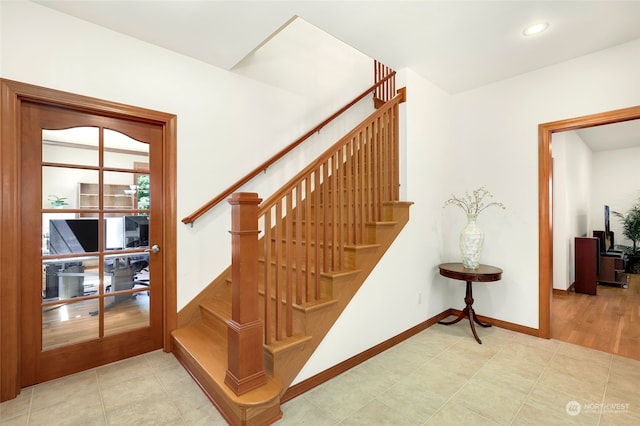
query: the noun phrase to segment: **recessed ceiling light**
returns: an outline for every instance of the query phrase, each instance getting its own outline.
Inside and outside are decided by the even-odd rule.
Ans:
[[[522,32],[524,36],[532,36],[544,32],[549,26],[550,25],[546,22],[541,22],[543,23],[537,23],[527,26]]]

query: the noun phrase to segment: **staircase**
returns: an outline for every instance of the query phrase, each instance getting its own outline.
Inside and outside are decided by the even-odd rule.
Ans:
[[[257,194],[237,193],[232,195],[232,266],[228,268],[179,313],[179,328],[173,331],[174,353],[231,425],[259,425],[272,423],[281,417],[280,399],[408,220],[410,202],[399,202],[398,159],[398,108],[405,98],[404,89],[398,95],[381,105],[374,113],[301,172],[279,191],[262,203]]]

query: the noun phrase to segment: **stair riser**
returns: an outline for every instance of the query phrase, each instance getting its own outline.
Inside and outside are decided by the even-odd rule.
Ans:
[[[226,338],[228,326],[226,320],[215,314],[206,309],[202,309],[201,312],[203,322],[208,326],[217,337]]]
[[[304,276],[308,268],[312,275],[316,269],[316,256],[319,256],[317,262],[320,266],[320,270],[342,270],[345,259],[343,253],[342,255],[335,250],[330,249],[325,251],[322,243],[318,248],[318,253],[316,253],[316,247],[314,243],[309,247],[309,251],[307,254],[307,246],[304,242],[300,245],[301,249],[298,259],[298,244],[293,240],[287,255],[286,241],[282,241],[279,247],[279,251],[276,252],[277,243],[273,240],[271,251],[271,264],[274,265],[277,259],[276,254],[277,253],[282,265],[291,265],[293,269],[293,273],[296,274],[299,268]],[[264,258],[261,251],[260,255],[260,268],[264,268]],[[291,261],[287,261],[287,256],[290,256]],[[327,263],[323,263],[326,255]],[[332,244],[327,246],[331,248]]]
[[[316,288],[317,286],[315,273],[311,273],[308,278],[306,274],[302,274],[299,278],[296,273],[292,273],[290,277],[291,281],[292,295],[296,296],[299,285],[303,299],[312,300],[316,300]],[[285,267],[281,267],[280,282],[278,282],[277,272],[275,267],[270,268],[271,286],[271,295],[275,298],[276,286],[280,284],[283,300],[287,295],[288,279]],[[319,279],[319,287],[320,299],[331,298],[333,289],[332,280],[326,277],[321,275]],[[259,291],[264,292],[265,288],[265,273],[264,268],[259,268],[258,278]],[[306,295],[310,291],[310,295],[307,299]]]

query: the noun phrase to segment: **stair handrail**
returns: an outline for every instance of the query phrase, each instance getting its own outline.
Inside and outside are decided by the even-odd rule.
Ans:
[[[285,339],[293,334],[293,306],[322,298],[321,274],[343,269],[345,245],[362,244],[366,238],[366,224],[382,220],[383,202],[399,200],[398,108],[406,99],[406,91],[402,88],[395,97],[386,103],[318,157],[281,188],[260,204],[257,214],[264,246],[264,294],[274,294],[277,301],[286,299],[286,303],[265,303],[263,311],[265,344]],[[315,244],[302,242],[302,220],[305,220],[306,236],[315,233]],[[298,282],[307,281],[305,285],[293,287],[293,269],[299,277]],[[270,248],[272,241],[285,242],[284,250]],[[338,213],[337,205],[344,206],[349,205],[347,214]],[[259,260],[242,257],[245,264],[255,264]],[[311,213],[311,203],[319,207],[315,213]],[[270,269],[273,263],[276,277],[272,279]],[[294,257],[298,257],[295,268],[292,267]],[[380,159],[374,166],[374,156]],[[383,121],[387,123],[383,128],[379,127]],[[293,226],[300,227],[294,233]],[[234,245],[232,252],[238,251]]]
[[[322,285],[321,275],[345,270],[345,246],[362,244],[366,238],[365,224],[383,221],[382,205],[399,200],[399,105],[407,99],[404,88],[329,148],[265,201],[260,200],[257,193],[234,193],[229,201],[232,206],[232,240],[231,321],[227,322],[227,369],[225,383],[237,396],[259,387],[264,380],[265,362],[264,345],[280,344],[295,336],[295,309],[308,302],[317,302],[329,295]]]
[[[217,196],[181,220],[185,224],[192,224],[201,216],[221,202],[227,199],[230,195],[283,157],[314,134],[319,131],[350,108],[368,95],[375,92],[381,86],[395,77],[396,71],[390,71],[390,73],[375,83],[355,98],[319,124],[295,141],[261,164],[235,183],[222,192]]]
[[[357,126],[322,153],[314,160],[289,181],[269,197],[262,202],[259,207],[258,215],[262,215],[266,210],[274,205],[278,200],[282,199],[283,195],[290,191],[306,176],[333,155],[334,152],[348,140],[354,137],[358,132],[363,123],[361,123]],[[403,87],[391,100],[387,102],[386,107],[379,109],[376,113],[377,116],[382,115],[392,108],[395,104],[399,104],[404,102],[406,98],[406,92]],[[369,123],[373,119],[369,117],[363,121]]]

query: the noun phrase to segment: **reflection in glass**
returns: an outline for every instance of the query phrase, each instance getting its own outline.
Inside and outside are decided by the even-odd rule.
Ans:
[[[48,163],[71,164],[94,166],[98,166],[99,157],[98,153],[99,137],[99,129],[96,127],[75,127],[73,128],[58,130],[48,130],[44,129],[42,132],[42,161]]]
[[[60,216],[54,215],[53,218],[48,217],[47,229],[43,234],[45,237],[47,246],[46,251],[47,254],[77,254],[97,252],[99,248],[99,222],[97,218],[80,218]]]
[[[149,144],[144,142],[140,142],[122,133],[108,129],[104,129],[104,166],[108,167],[124,169],[136,169],[136,163],[149,163]]]
[[[134,173],[124,172],[104,172],[104,206],[105,210],[112,209],[135,209],[135,199],[137,191],[137,187]]]
[[[105,335],[113,334],[124,331],[149,326],[149,296],[150,292],[149,269],[149,255],[143,251],[133,253],[123,253],[105,256],[104,276],[105,290],[105,296],[104,329]],[[111,292],[114,296],[108,296]]]
[[[43,301],[60,300],[64,300],[77,297],[88,296],[97,294],[99,287],[99,273],[98,268],[99,262],[98,257],[84,257],[82,258],[48,259],[44,260],[42,266],[43,270],[42,297]]]
[[[85,185],[78,182],[98,182],[98,172],[94,170],[90,170],[70,168],[46,166],[42,168],[42,207],[46,209],[74,209],[78,208],[89,209],[97,209],[99,205],[98,190],[97,184]],[[65,204],[58,205],[53,201],[57,198],[62,198]]]
[[[137,199],[138,209],[150,209],[150,176],[146,174],[137,174]]]
[[[44,350],[90,340],[99,338],[99,317],[94,314],[99,308],[99,304],[98,299],[91,299],[73,303],[63,303],[45,306],[42,309],[42,349]]]
[[[132,330],[150,326],[149,315],[149,290],[141,290],[121,296],[115,297],[113,299],[120,299],[115,303],[107,306],[105,302],[104,325],[104,334],[105,336]]]
[[[122,253],[111,255],[106,255],[104,259],[104,276],[103,280],[105,287],[105,293],[111,293],[130,290],[137,286],[149,287],[149,255],[144,252],[136,252],[134,253]],[[120,300],[116,297],[109,303],[116,303]]]

